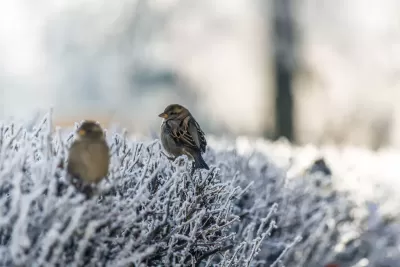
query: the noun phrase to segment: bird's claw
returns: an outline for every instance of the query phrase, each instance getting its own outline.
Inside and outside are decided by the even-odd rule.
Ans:
[[[162,151],[161,152],[167,159],[171,161],[175,161],[177,157],[171,157],[166,154]]]
[[[193,160],[192,165],[191,171],[191,175],[192,177],[195,172],[196,170],[195,163]]]

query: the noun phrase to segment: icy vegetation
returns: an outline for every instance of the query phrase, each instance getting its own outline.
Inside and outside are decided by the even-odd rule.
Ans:
[[[64,167],[68,148],[72,140],[72,128],[65,136],[59,128],[54,132],[47,116],[43,121],[30,126],[22,126],[15,124],[1,124],[0,132],[0,266],[241,266],[297,266],[320,267],[332,262],[341,266],[396,266],[400,259],[399,245],[398,209],[390,203],[400,203],[391,199],[392,194],[363,194],[363,190],[374,187],[373,179],[368,178],[374,172],[358,177],[361,173],[353,159],[356,154],[358,162],[366,162],[365,168],[373,168],[375,156],[367,151],[359,151],[347,158],[334,149],[295,148],[284,142],[272,143],[239,138],[235,141],[210,139],[210,148],[204,157],[212,169],[190,174],[190,165],[184,156],[171,163],[163,154],[158,140],[138,141],[119,130],[109,130],[106,135],[111,148],[112,164],[109,175],[99,186],[98,194],[87,200],[69,184]],[[353,165],[353,172],[345,172],[343,160]],[[325,159],[312,164],[320,155]],[[385,211],[379,210],[381,206],[387,206]]]

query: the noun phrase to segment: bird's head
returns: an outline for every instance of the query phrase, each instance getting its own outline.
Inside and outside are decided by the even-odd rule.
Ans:
[[[164,120],[179,119],[183,119],[190,115],[189,111],[184,107],[178,104],[171,104],[165,108],[164,112],[158,115],[160,117],[166,119]]]
[[[81,125],[77,130],[77,134],[79,138],[84,139],[96,140],[104,138],[104,132],[100,125],[94,121],[87,120],[89,121],[84,121]]]

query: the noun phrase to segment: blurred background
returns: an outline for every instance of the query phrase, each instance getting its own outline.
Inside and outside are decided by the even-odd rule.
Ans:
[[[394,0],[134,0],[109,1],[100,0],[39,0],[0,1],[0,118],[26,119],[53,106],[56,125],[70,126],[84,118],[92,118],[106,124],[115,120],[132,131],[147,135],[158,130],[162,120],[156,116],[170,103],[182,103],[190,109],[207,134],[234,136],[238,135],[261,136],[272,139],[284,136],[296,143],[346,143],[375,148],[382,146],[400,147],[400,19],[400,1]]]

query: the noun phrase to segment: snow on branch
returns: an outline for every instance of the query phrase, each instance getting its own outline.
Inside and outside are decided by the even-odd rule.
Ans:
[[[0,208],[1,212],[0,229],[1,265],[26,265],[51,266],[61,265],[94,266],[99,264],[125,266],[132,264],[136,266],[187,266],[199,266],[214,257],[233,249],[237,245],[236,236],[232,229],[240,223],[240,216],[234,212],[235,202],[245,191],[231,182],[223,181],[221,172],[217,167],[209,171],[195,172],[192,176],[188,168],[187,159],[183,157],[174,162],[170,162],[162,155],[159,140],[143,143],[131,141],[125,132],[107,134],[111,149],[112,164],[109,176],[100,186],[98,195],[87,200],[69,184],[66,172],[63,168],[68,148],[72,140],[70,135],[63,137],[59,129],[53,134],[49,116],[30,129],[12,124],[1,126],[0,183]],[[245,250],[253,249],[251,253],[245,258],[246,262],[251,262],[268,230],[261,230],[254,239],[249,239]]]
[[[315,266],[335,257],[332,248],[343,236],[343,227],[355,229],[351,214],[353,206],[344,195],[330,188],[327,175],[305,174],[295,179],[288,179],[285,169],[277,167],[265,154],[250,146],[250,153],[237,153],[238,145],[226,145],[223,140],[206,152],[205,159],[210,164],[211,170],[196,171],[192,176],[186,156],[171,162],[163,155],[159,140],[139,142],[129,138],[125,131],[106,132],[111,151],[111,163],[109,175],[99,186],[98,194],[88,200],[69,184],[64,166],[73,132],[65,134],[59,129],[52,132],[51,114],[32,127],[9,124],[0,124],[0,266],[7,266],[238,266]]]

